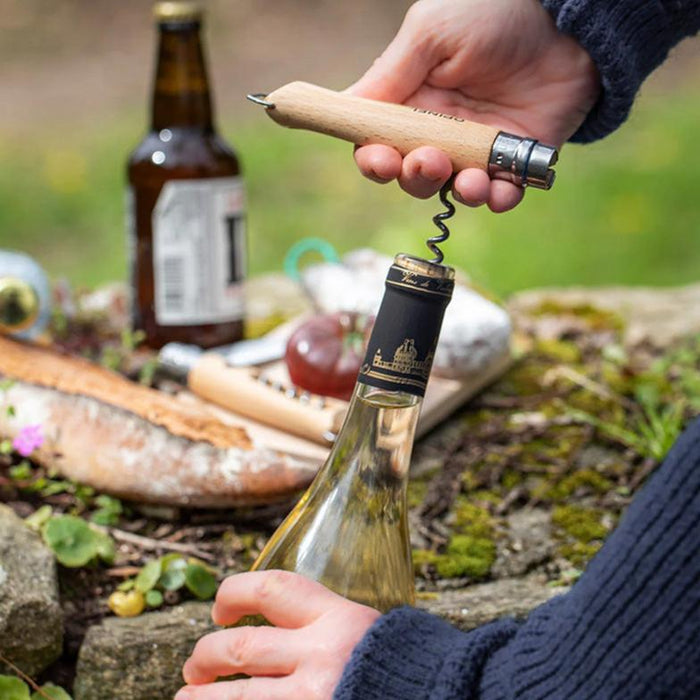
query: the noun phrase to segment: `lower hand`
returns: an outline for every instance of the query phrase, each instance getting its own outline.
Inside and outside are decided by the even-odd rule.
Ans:
[[[226,579],[220,586],[212,612],[213,621],[219,625],[235,625],[243,616],[263,615],[273,626],[231,628],[212,633],[200,639],[183,669],[183,676],[188,685],[177,694],[176,700],[330,700],[353,649],[380,614],[377,610],[347,600],[317,583],[296,574],[280,571],[264,571],[240,574]],[[241,673],[251,678],[215,683],[218,677]]]
[[[348,90],[353,94],[387,102],[403,103],[488,124],[522,136],[529,136],[559,147],[577,130],[598,98],[601,82],[589,54],[572,38],[561,34],[539,0],[420,0],[411,7],[396,37],[363,77]],[[390,146],[369,145],[357,148],[354,156],[361,173],[376,182],[386,182],[397,178],[402,189],[423,199],[434,195],[453,173],[448,155],[432,147],[420,147],[403,157]],[[468,169],[457,173],[453,188],[455,199],[473,207],[486,203],[494,212],[508,211],[520,202],[525,190],[507,181],[490,179],[484,170]]]

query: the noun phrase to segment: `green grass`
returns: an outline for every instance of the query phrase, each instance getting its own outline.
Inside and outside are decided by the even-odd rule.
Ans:
[[[540,285],[652,284],[669,285],[696,281],[700,267],[700,212],[697,189],[700,178],[700,142],[696,137],[700,92],[639,101],[629,125],[602,142],[587,147],[569,146],[563,150],[556,186],[551,192],[529,191],[525,203],[506,216],[460,207],[451,224],[452,236],[445,248],[447,262],[465,268],[477,282],[500,294]],[[401,251],[425,255],[424,240],[435,233],[430,217],[440,209],[438,200],[414,201],[393,185],[381,187],[364,180],[355,170],[349,145],[318,135],[282,129],[260,114],[242,125],[224,124],[223,133],[240,151],[248,179],[250,263],[253,272],[279,269],[288,246],[304,236],[321,236],[342,251],[369,244],[389,254]],[[113,122],[71,132],[37,131],[32,141],[0,135],[0,247],[20,248],[36,256],[54,277],[63,276],[78,285],[92,285],[125,277],[124,214],[124,159],[141,134],[143,121],[141,113],[116,116]]]

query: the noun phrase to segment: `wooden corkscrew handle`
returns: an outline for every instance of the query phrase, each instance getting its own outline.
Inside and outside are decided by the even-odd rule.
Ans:
[[[322,133],[359,145],[382,144],[394,147],[403,155],[421,146],[433,146],[445,152],[450,158],[455,172],[468,168],[480,168],[494,177],[510,180],[522,186],[529,185],[548,190],[554,180],[554,171],[549,167],[557,161],[557,149],[542,144],[533,139],[506,134],[493,127],[469,121],[460,117],[409,106],[381,102],[334,91],[303,82],[298,81],[287,84],[264,96],[250,95],[250,99],[264,105],[269,116],[282,126],[305,129]]]

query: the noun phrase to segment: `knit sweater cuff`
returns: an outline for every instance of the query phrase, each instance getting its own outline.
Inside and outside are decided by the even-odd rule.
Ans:
[[[467,633],[461,632],[441,619],[412,608],[404,607],[392,611],[378,620],[356,647],[334,694],[334,700],[451,700],[467,700],[478,685],[483,665],[491,652],[506,643],[515,633],[517,626],[513,620],[500,620]]]
[[[615,130],[626,120],[635,97],[643,81],[666,57],[670,49],[683,38],[696,33],[700,27],[700,3],[694,0],[543,0],[542,4],[553,16],[559,30],[575,37],[591,56],[599,71],[602,88],[601,97],[571,140],[575,142],[589,142],[603,137]]]

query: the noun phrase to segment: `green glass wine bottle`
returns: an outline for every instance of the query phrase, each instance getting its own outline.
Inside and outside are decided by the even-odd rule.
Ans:
[[[454,286],[454,272],[451,268],[405,255],[398,255],[388,273],[385,293],[345,420],[328,458],[306,493],[273,535],[252,568],[256,570],[281,569],[295,572],[320,582],[341,595],[384,612],[399,605],[415,603],[415,591],[407,515],[407,479],[415,430],[444,314]]]

